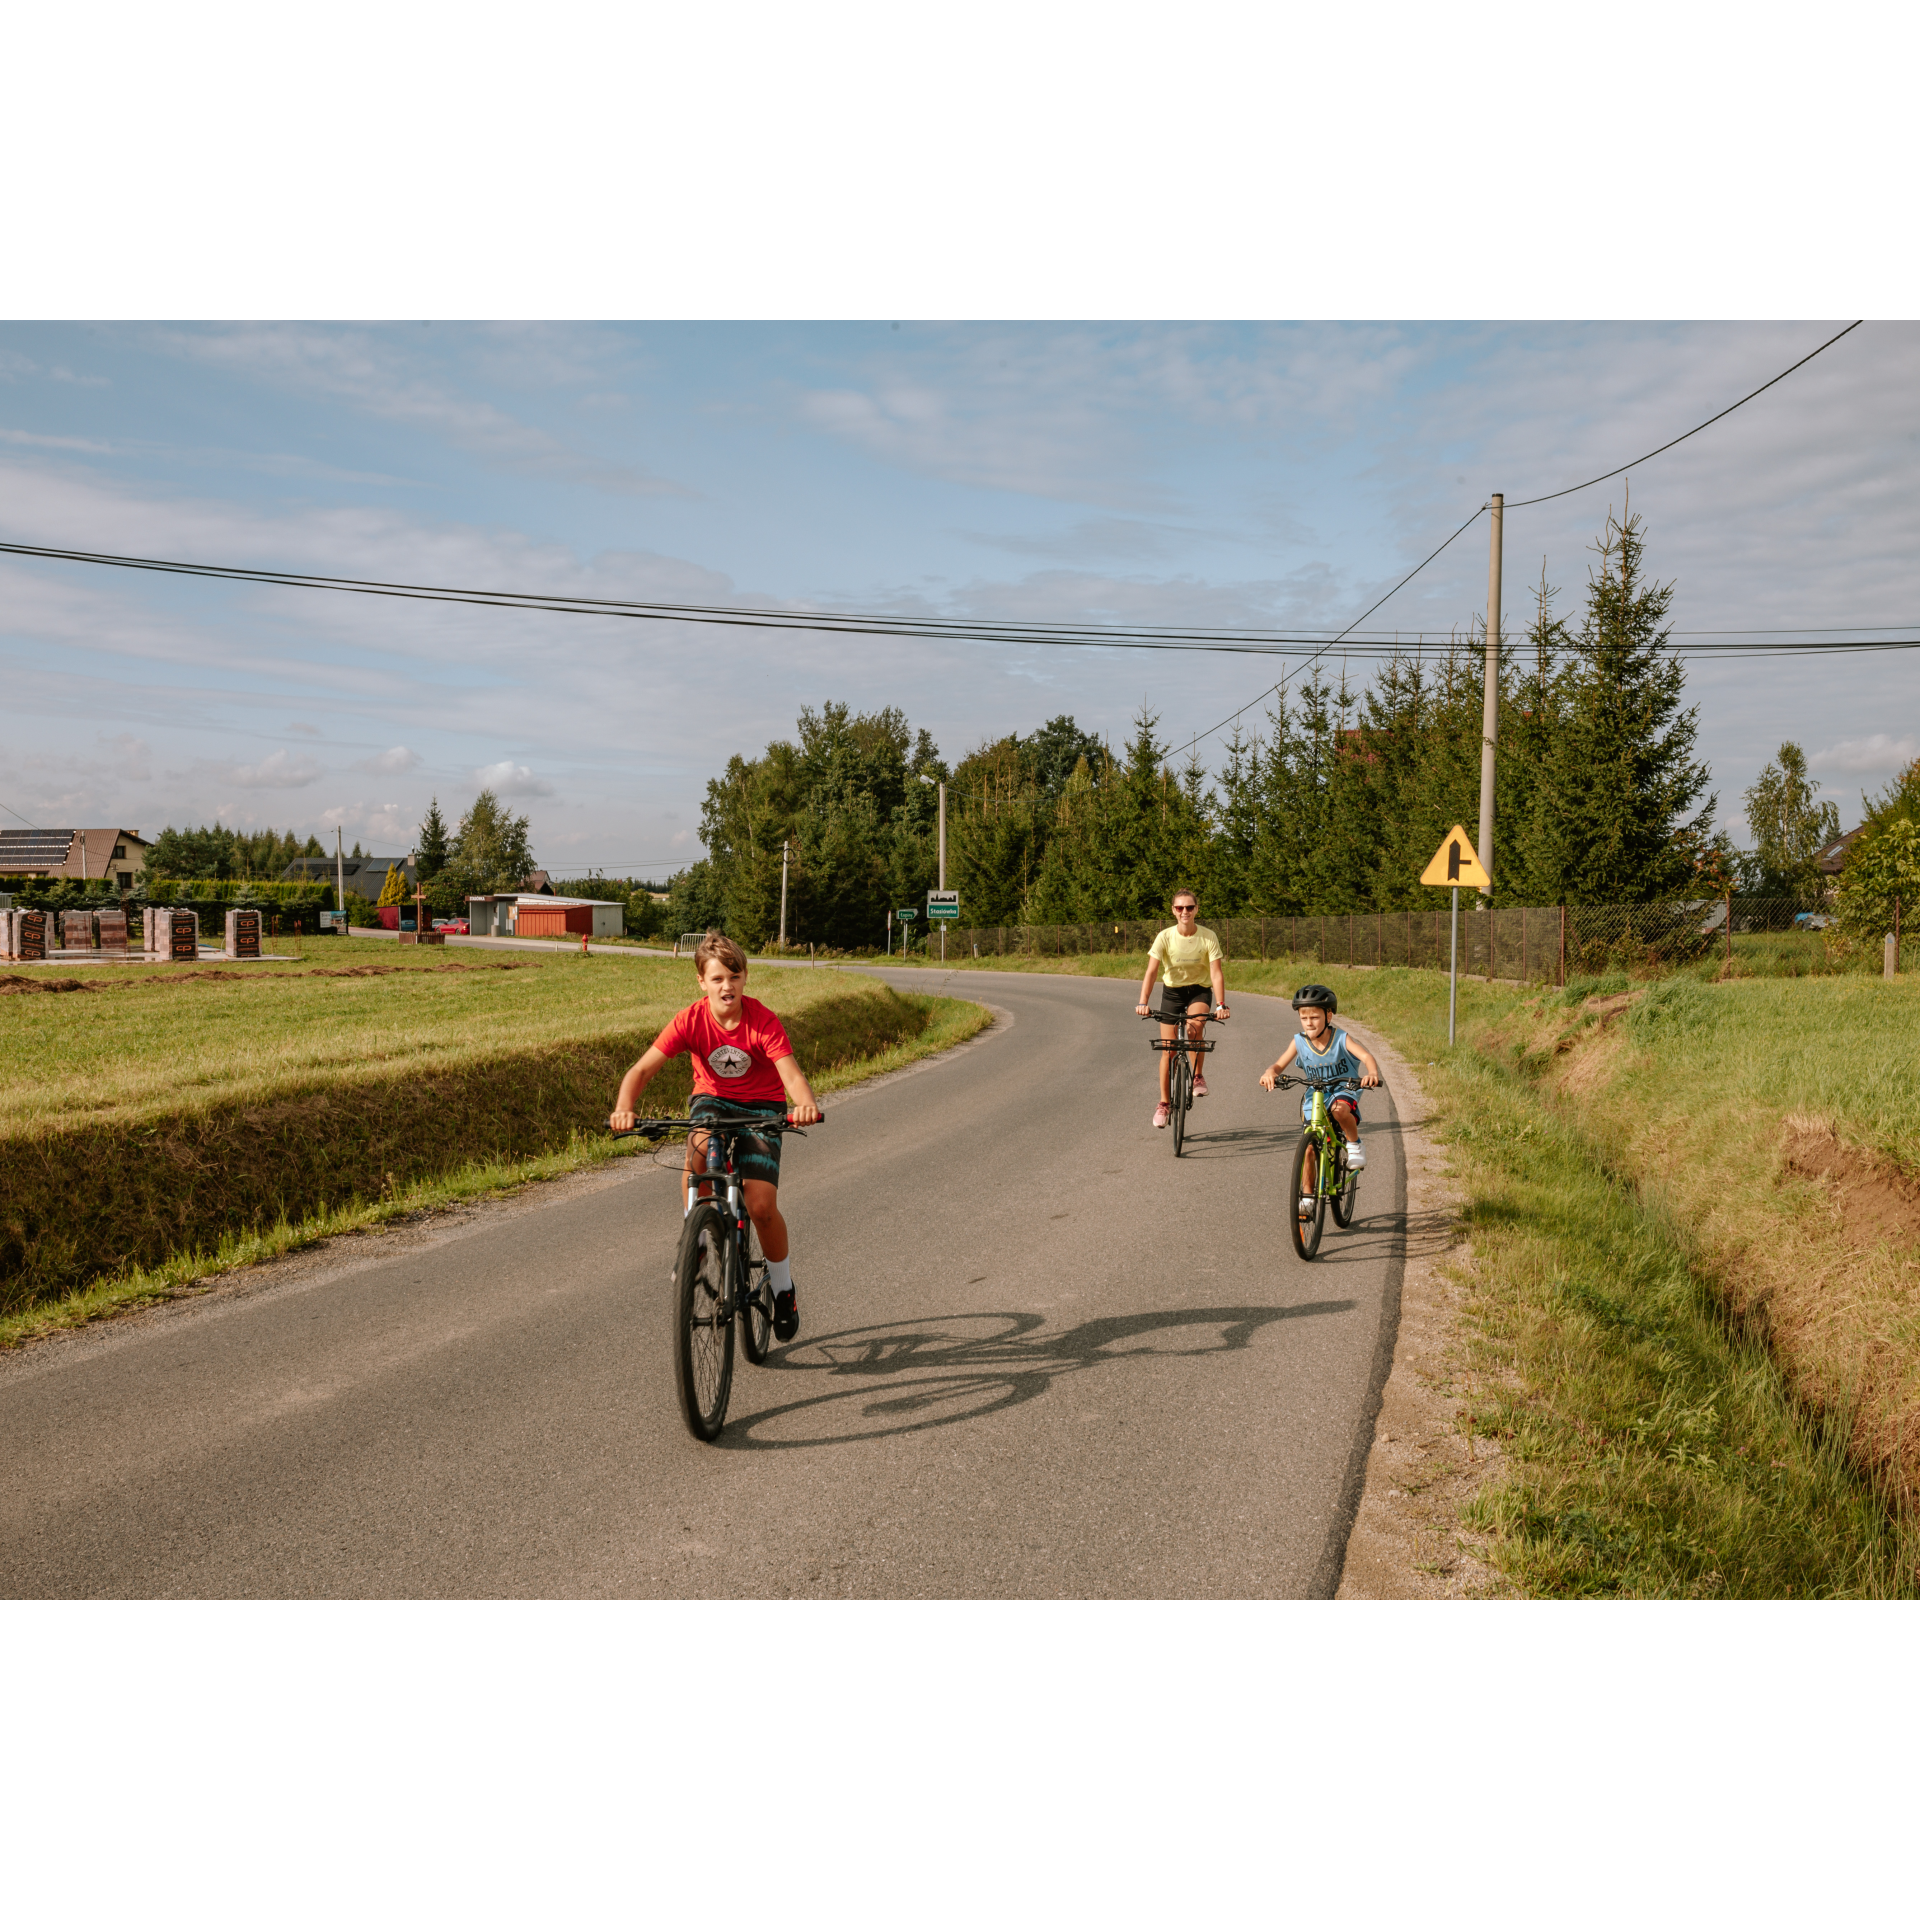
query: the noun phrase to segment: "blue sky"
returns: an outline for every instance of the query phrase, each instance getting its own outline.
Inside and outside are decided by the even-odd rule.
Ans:
[[[1023,618],[1337,628],[1500,488],[1515,499],[1587,478],[1691,427],[1835,332],[1836,322],[1253,325],[882,322],[856,323],[90,325],[27,321],[0,326],[0,539],[161,557],[530,591]],[[961,643],[702,630],[326,596],[7,559],[0,561],[0,645],[10,694],[0,748],[0,804],[36,823],[277,825],[402,850],[432,794],[454,815],[488,782],[532,815],[537,852],[555,868],[664,873],[696,856],[700,796],[727,757],[788,733],[802,703],[898,704],[949,755],[1063,712],[1118,738],[1146,700],[1176,742],[1258,695],[1277,670],[1246,657],[1020,651]],[[1632,476],[1632,499],[1681,628],[1865,624],[1920,620],[1912,573],[1912,479],[1920,432],[1920,327],[1872,322],[1759,401]],[[1920,744],[1920,663],[1897,656],[1692,666],[1690,683],[1726,821],[1739,832],[1740,792],[1783,738],[1800,740],[1846,820]],[[1592,541],[1621,482],[1507,518],[1506,622],[1523,621],[1543,557],[1563,613],[1578,614]],[[1443,635],[1485,611],[1484,521],[1368,624]]]

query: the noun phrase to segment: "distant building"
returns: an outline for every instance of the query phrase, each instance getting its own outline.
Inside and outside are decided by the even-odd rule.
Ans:
[[[385,885],[389,869],[401,868],[403,884],[410,893],[416,882],[414,862],[411,855],[402,857],[346,857],[338,863],[344,871],[345,891],[376,903]],[[303,857],[293,860],[280,877],[287,881],[323,881],[331,885],[336,881],[336,855]]]
[[[134,830],[120,828],[0,829],[0,881],[38,879],[96,882],[107,880],[124,892],[143,871],[150,844]]]
[[[575,899],[556,895],[550,891],[468,896],[466,904],[470,932],[476,935],[535,937],[584,934],[602,938],[620,935],[624,927],[623,903]]]
[[[1841,836],[1822,851],[1818,858],[1819,870],[1831,880],[1837,879],[1844,870],[1854,845],[1867,828],[1864,824]]]

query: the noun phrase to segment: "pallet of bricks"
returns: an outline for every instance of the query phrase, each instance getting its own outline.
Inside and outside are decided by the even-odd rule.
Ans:
[[[0,956],[10,960],[44,960],[51,944],[49,923],[52,917],[46,910],[15,908],[0,912]]]
[[[194,911],[169,908],[147,908],[144,913],[144,953],[149,959],[194,961],[199,958],[198,917]]]

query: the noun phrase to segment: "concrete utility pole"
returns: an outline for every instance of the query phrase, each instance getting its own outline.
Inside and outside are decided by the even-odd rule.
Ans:
[[[341,836],[341,830],[337,825],[336,832],[336,910],[344,913],[344,869],[343,840]]]
[[[780,948],[784,951],[787,945],[787,931],[788,866],[790,842],[783,840],[779,941]]]
[[[1479,826],[1477,855],[1490,880],[1495,868],[1493,858],[1496,750],[1499,714],[1499,659],[1502,569],[1503,493],[1491,495],[1490,518],[1490,546]],[[1490,904],[1492,889],[1490,884],[1481,888],[1482,904]]]

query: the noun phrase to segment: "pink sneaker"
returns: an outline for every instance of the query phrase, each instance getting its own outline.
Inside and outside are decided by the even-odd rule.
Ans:
[[[1171,1111],[1170,1103],[1162,1100],[1156,1107],[1153,1116],[1152,1123],[1155,1128],[1164,1128],[1170,1123]]]
[[[1196,1071],[1193,1084],[1193,1092],[1196,1097],[1203,1097],[1207,1095],[1208,1089],[1203,1075]]]

